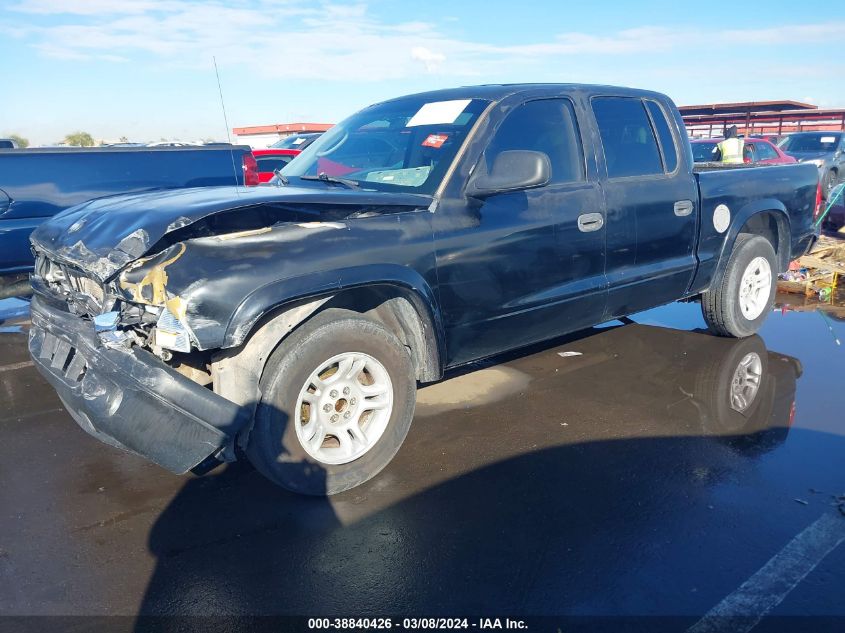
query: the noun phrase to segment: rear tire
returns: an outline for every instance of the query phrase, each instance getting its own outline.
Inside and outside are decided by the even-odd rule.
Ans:
[[[702,294],[701,303],[703,316],[710,331],[720,336],[743,338],[756,333],[771,310],[774,300],[777,278],[777,259],[771,243],[760,235],[739,234],[722,278],[714,283],[711,289]]]
[[[247,443],[247,455],[255,467],[271,481],[291,491],[311,495],[332,495],[362,484],[380,472],[393,458],[407,435],[415,407],[416,385],[414,368],[408,351],[394,334],[381,324],[348,310],[329,309],[317,315],[297,329],[270,356],[260,382],[262,398],[257,408],[255,422]]]

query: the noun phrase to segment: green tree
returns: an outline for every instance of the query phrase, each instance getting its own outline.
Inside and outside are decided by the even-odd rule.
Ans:
[[[128,137],[124,136],[121,136],[119,140],[120,143],[126,143],[129,141]]]
[[[29,146],[29,140],[17,134],[9,134],[7,138],[13,140],[19,148],[25,148]]]
[[[95,141],[89,133],[81,131],[78,131],[65,136],[64,143],[71,146],[91,147],[95,145]]]

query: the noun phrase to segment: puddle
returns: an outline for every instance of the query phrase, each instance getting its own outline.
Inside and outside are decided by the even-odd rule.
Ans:
[[[783,314],[790,312],[819,312],[825,318],[829,318],[841,322],[845,321],[845,289],[840,288],[824,299],[820,299],[817,295],[807,296],[798,293],[780,292],[776,295],[775,308]]]
[[[449,379],[422,389],[418,392],[416,416],[431,416],[449,411],[487,404],[507,398],[523,390],[531,380],[529,375],[505,365],[483,369]]]

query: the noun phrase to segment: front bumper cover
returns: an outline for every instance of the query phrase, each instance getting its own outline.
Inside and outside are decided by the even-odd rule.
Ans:
[[[142,456],[175,473],[185,473],[233,442],[237,432],[245,426],[251,417],[249,411],[212,392],[170,368],[152,354],[136,347],[130,350],[105,347],[94,332],[92,324],[63,310],[49,299],[35,294],[31,306],[32,325],[29,337],[29,349],[38,370],[55,389],[70,414],[84,430],[101,441]]]

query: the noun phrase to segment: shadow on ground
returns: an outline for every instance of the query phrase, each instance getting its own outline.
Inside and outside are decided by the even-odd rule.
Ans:
[[[159,517],[150,534],[149,547],[157,561],[139,612],[143,615],[279,615],[360,616],[381,614],[590,615],[702,615],[767,560],[778,538],[790,539],[814,512],[829,510],[819,497],[804,515],[788,496],[761,516],[759,495],[778,487],[789,490],[789,472],[776,466],[793,422],[796,383],[803,369],[796,359],[768,351],[759,336],[739,341],[633,324],[456,376],[424,391],[412,432],[395,462],[369,484],[330,499],[304,498],[276,489],[245,465],[234,465],[214,474],[187,482]],[[843,437],[795,430],[798,445],[811,443],[821,464],[842,453]],[[837,478],[832,466],[819,481]],[[765,530],[746,529],[755,523],[768,526]]]

